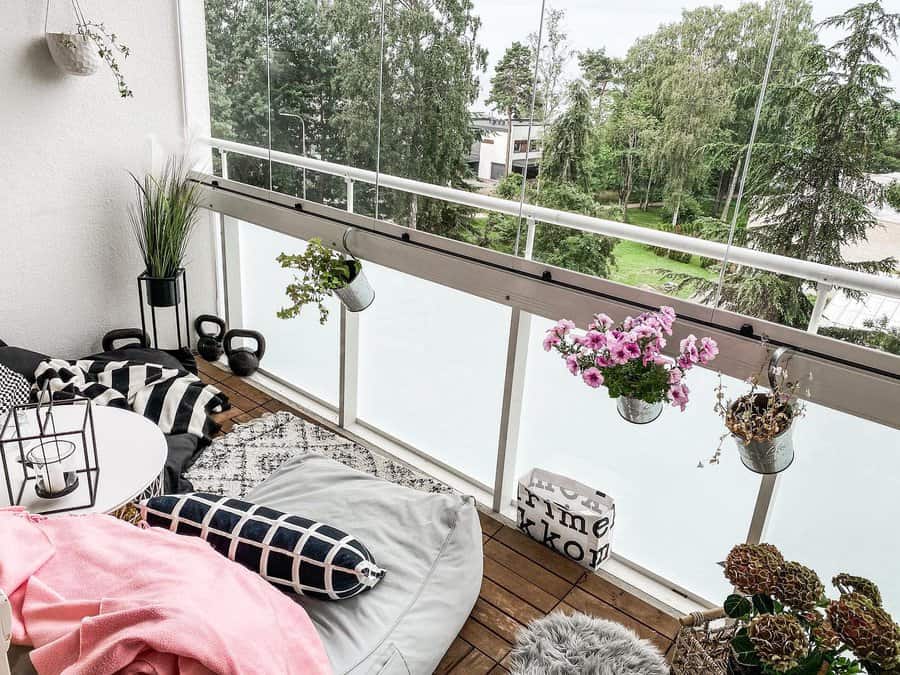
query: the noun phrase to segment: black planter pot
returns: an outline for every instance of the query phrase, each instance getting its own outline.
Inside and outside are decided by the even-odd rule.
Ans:
[[[154,307],[171,307],[177,305],[181,302],[181,290],[178,281],[178,277],[155,278],[151,277],[145,277],[147,288],[147,300],[148,304]]]

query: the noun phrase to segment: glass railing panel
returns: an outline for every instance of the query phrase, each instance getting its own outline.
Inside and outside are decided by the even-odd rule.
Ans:
[[[723,560],[732,546],[746,539],[761,478],[744,468],[733,447],[726,445],[719,464],[709,464],[725,428],[713,411],[718,376],[712,371],[695,367],[687,377],[691,399],[684,412],[667,405],[657,421],[638,426],[622,420],[605,388],[591,389],[570,373],[558,353],[545,353],[540,346],[552,321],[532,316],[517,460],[517,478],[536,467],[571,477],[616,499],[616,522],[612,546],[613,552],[687,589],[715,602],[725,597],[729,587],[717,563]],[[732,388],[740,388],[741,382],[725,377]]]
[[[900,431],[812,404],[807,406],[806,415],[795,423],[794,442],[796,453],[794,463],[781,476],[765,539],[778,546],[787,559],[799,561],[817,571],[831,597],[837,597],[830,580],[836,573],[845,572],[870,579],[879,586],[887,609],[896,617],[900,612],[900,577],[897,573],[897,562],[900,557],[900,543],[895,535],[900,514]]]
[[[263,369],[316,397],[334,406],[338,405],[340,304],[335,297],[326,298],[325,304],[328,314],[326,323],[321,326],[318,308],[314,304],[305,306],[297,317],[289,319],[278,319],[277,312],[290,304],[284,290],[294,277],[292,271],[283,269],[275,259],[283,252],[289,255],[302,253],[307,246],[304,241],[251,224],[241,222],[240,227],[240,250],[241,298],[243,327],[261,332],[267,340],[267,350],[261,364]]]
[[[358,418],[487,485],[493,485],[506,361],[510,308],[370,263],[366,263],[365,272],[376,292],[374,304],[359,316],[359,377]]]

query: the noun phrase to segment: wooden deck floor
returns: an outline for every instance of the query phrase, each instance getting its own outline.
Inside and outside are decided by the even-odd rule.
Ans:
[[[469,675],[506,673],[509,653],[518,631],[529,622],[554,611],[581,612],[621,623],[656,644],[664,653],[668,652],[678,628],[677,618],[657,605],[642,598],[606,577],[593,574],[484,513],[480,513],[484,548],[484,574],[480,596],[467,622],[447,652],[436,672],[440,674]],[[215,417],[222,426],[221,434],[230,431],[235,423],[246,422],[270,412],[285,410],[310,420],[307,414],[271,397],[244,380],[198,359],[203,379],[214,384],[228,395],[233,405],[232,409]]]

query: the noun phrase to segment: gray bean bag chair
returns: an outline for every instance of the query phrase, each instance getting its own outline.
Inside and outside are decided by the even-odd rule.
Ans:
[[[464,624],[480,592],[483,562],[481,531],[473,498],[446,494],[431,494],[390,483],[317,455],[306,455],[287,462],[246,496],[248,500],[335,525],[359,538],[388,573],[376,587],[350,599],[334,602],[296,596],[316,625],[336,674],[430,675]]]

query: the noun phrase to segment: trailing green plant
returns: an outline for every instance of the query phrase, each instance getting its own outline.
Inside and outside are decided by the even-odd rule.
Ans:
[[[190,181],[182,159],[170,159],[159,176],[147,174],[140,180],[134,173],[130,174],[136,185],[137,204],[132,204],[129,210],[131,225],[145,265],[146,273],[153,278],[172,278],[183,265],[189,238],[195,224],[200,207],[199,189],[196,183]]]
[[[289,319],[298,316],[303,306],[314,303],[318,306],[320,324],[325,325],[329,312],[324,303],[325,299],[333,295],[333,291],[345,287],[358,275],[362,268],[361,263],[354,259],[346,259],[339,253],[324,246],[319,238],[313,238],[309,242],[305,251],[301,254],[289,255],[282,252],[277,259],[282,268],[302,271],[302,277],[294,276],[294,280],[285,290],[292,304],[278,311],[277,316],[282,319]]]
[[[813,570],[797,562],[786,561],[778,549],[770,544],[740,544],[732,548],[725,561],[724,574],[737,590],[724,601],[725,614],[743,624],[731,642],[734,659],[743,666],[755,668],[764,675],[849,675],[859,673],[886,673],[900,667],[900,628],[881,605],[881,595],[876,585],[867,579],[841,573],[831,581],[840,594],[838,600],[829,600],[820,579]]]
[[[116,80],[119,94],[123,98],[133,97],[133,91],[128,87],[120,68],[116,54],[120,54],[123,61],[130,55],[130,50],[125,44],[121,42],[116,34],[107,29],[104,23],[90,20],[86,18],[78,0],[72,0],[72,5],[76,18],[76,32],[80,39],[85,42],[92,41],[96,47],[99,55],[109,68]],[[73,39],[69,38],[62,43],[70,49],[76,49],[77,45]]]

